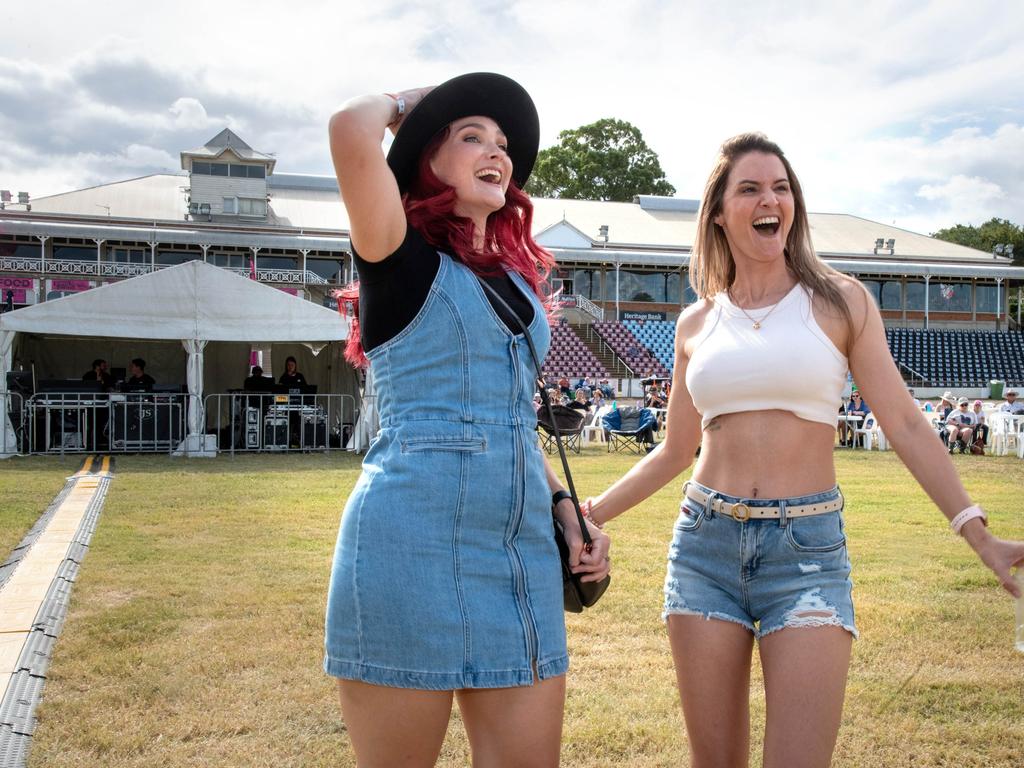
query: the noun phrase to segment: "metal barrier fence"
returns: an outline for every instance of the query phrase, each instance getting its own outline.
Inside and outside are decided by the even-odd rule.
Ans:
[[[42,392],[26,398],[22,393],[0,391],[0,435],[0,455],[114,453],[162,453],[186,455],[209,455],[213,442],[219,451],[276,452],[302,452],[345,449],[357,415],[355,398],[349,394],[285,395],[241,393],[211,394],[202,399],[183,393],[114,393]],[[189,424],[199,428],[200,439],[189,439]]]
[[[218,450],[232,452],[300,452],[344,450],[352,433],[357,414],[355,397],[345,394],[299,395],[244,393],[209,394],[204,401],[207,431],[217,434]]]

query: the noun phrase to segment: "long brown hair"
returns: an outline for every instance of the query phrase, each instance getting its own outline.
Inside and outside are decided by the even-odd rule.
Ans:
[[[853,322],[849,307],[835,280],[841,273],[825,264],[816,254],[812,245],[805,201],[799,181],[792,167],[779,146],[759,132],[748,132],[733,137],[722,143],[716,164],[706,184],[698,217],[697,231],[689,268],[690,285],[699,297],[708,299],[728,289],[736,279],[735,263],[723,229],[714,222],[715,218],[722,213],[724,196],[731,171],[740,158],[752,152],[775,155],[785,168],[794,200],[794,217],[784,250],[786,265],[802,285],[809,288],[842,316],[853,334]]]

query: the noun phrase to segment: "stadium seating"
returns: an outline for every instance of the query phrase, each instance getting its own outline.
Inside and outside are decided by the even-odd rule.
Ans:
[[[565,324],[557,324],[551,328],[552,336],[550,349],[543,363],[543,373],[546,379],[591,377],[599,379],[608,377],[608,373],[571,327]]]
[[[622,324],[662,363],[670,374],[674,367],[674,357],[675,323],[667,321],[626,321]]]
[[[617,322],[597,322],[592,326],[600,338],[608,344],[619,358],[639,377],[655,376],[665,378],[669,377],[669,369],[624,325]]]
[[[929,383],[938,386],[961,387],[984,387],[994,378],[1016,384],[1024,381],[1024,334],[1018,331],[997,331],[953,329],[929,329],[887,328],[886,332],[887,340],[894,359],[904,367],[904,373],[910,372],[919,375]]]

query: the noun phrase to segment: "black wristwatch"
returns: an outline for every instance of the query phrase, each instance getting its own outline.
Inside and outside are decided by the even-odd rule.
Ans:
[[[567,499],[572,499],[572,495],[566,490],[559,490],[554,492],[552,496],[552,507],[556,506],[561,501]]]

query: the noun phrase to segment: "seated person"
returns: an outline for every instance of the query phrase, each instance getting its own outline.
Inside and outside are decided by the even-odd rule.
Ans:
[[[289,390],[302,389],[307,385],[304,375],[297,370],[297,364],[296,359],[292,356],[287,356],[285,364],[285,372],[279,377],[279,383]]]
[[[1024,402],[1018,400],[1018,390],[1011,388],[1006,391],[1005,395],[1006,401],[1000,407],[1000,411],[1008,412],[1014,415],[1020,415],[1024,414]]]
[[[983,411],[983,404],[981,400],[975,400],[972,409],[975,416],[976,423],[975,432],[975,438],[976,442],[980,439],[982,445],[987,445],[987,440],[989,432],[989,427],[986,423]]]
[[[565,397],[569,398],[573,396],[573,391],[570,386],[569,380],[565,377],[561,377],[558,381],[557,385],[562,395],[567,396]]]
[[[958,399],[958,408],[948,414],[945,421],[947,433],[947,441],[948,451],[951,455],[957,447],[961,454],[966,453],[968,447],[971,443],[976,422],[975,414],[968,409],[969,401],[965,396]]]
[[[855,388],[851,393],[850,401],[845,406],[840,408],[840,413],[844,413],[849,416],[860,416],[860,421],[840,420],[838,426],[840,445],[851,447],[855,444],[855,430],[865,419],[870,409],[863,400],[859,391]]]
[[[667,407],[667,401],[658,384],[653,384],[648,387],[646,395],[645,402],[646,407],[652,408],[663,409]]]
[[[604,397],[614,399],[616,392],[611,386],[608,379],[601,379],[599,383],[598,388],[603,394]]]
[[[263,369],[258,365],[252,367],[251,374],[243,381],[243,389],[247,391],[264,392],[268,392],[272,391],[273,383],[272,379],[263,375]]]
[[[124,383],[125,389],[131,391],[140,391],[151,392],[155,383],[155,379],[151,376],[145,373],[146,361],[141,358],[135,358],[130,361],[129,368],[130,376]]]
[[[595,388],[592,395],[591,401],[591,405],[595,410],[601,408],[605,403],[605,398],[601,388]]]
[[[107,392],[112,391],[114,384],[113,377],[108,370],[108,362],[103,359],[97,359],[93,361],[91,369],[82,375],[82,381],[100,381],[103,392]]]
[[[568,405],[568,407],[576,410],[580,410],[586,413],[590,413],[591,403],[587,398],[585,390],[581,388],[576,390],[574,398]]]
[[[939,437],[945,445],[948,440],[948,431],[945,424],[945,420],[955,408],[955,398],[949,390],[942,394],[939,406],[935,410],[939,427]]]

